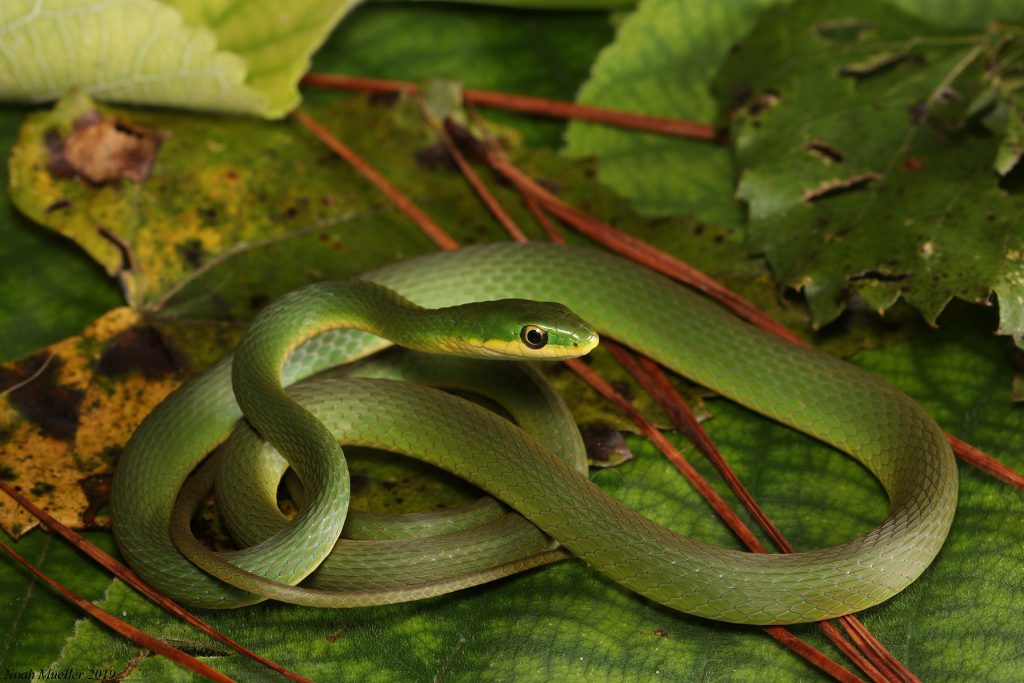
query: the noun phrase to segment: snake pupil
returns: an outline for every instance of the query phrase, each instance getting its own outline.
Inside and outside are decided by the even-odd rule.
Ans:
[[[533,349],[539,349],[546,345],[548,338],[547,332],[535,326],[530,325],[523,327],[520,335],[523,342],[529,347]]]

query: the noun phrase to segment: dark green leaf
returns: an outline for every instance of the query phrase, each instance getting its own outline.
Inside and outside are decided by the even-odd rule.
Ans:
[[[731,110],[732,136],[741,173],[738,193],[750,206],[750,245],[765,254],[781,281],[805,291],[817,325],[833,321],[854,294],[877,311],[885,311],[901,296],[920,310],[925,319],[933,322],[951,297],[983,301],[994,291],[999,297],[1004,334],[1021,335],[1019,265],[1024,236],[1018,219],[1024,197],[990,171],[998,143],[970,117],[967,105],[984,85],[979,63],[989,44],[979,36],[948,37],[882,2],[805,2],[767,10],[757,28],[728,59],[717,83],[721,102]],[[836,27],[859,25],[854,34],[838,35]]]

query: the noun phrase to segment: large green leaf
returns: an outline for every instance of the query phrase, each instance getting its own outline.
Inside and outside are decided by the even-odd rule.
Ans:
[[[762,8],[774,0],[746,0],[725,3],[712,0],[646,0],[620,26],[613,44],[601,53],[577,99],[582,103],[614,107],[649,114],[702,121],[714,120],[717,106],[707,86],[732,43],[750,29]],[[599,156],[599,178],[617,191],[633,200],[639,211],[655,214],[690,213],[710,222],[727,225],[740,223],[741,210],[732,197],[733,177],[731,157],[725,148],[712,143],[645,134],[575,121],[569,127],[566,150],[570,156]]]
[[[726,3],[713,0],[643,0],[635,12],[623,21],[612,44],[601,53],[577,98],[581,102],[664,116],[710,122],[715,120],[718,108],[711,93],[710,83],[730,48],[752,28],[762,12],[778,0],[734,0]],[[574,121],[569,125],[566,152],[574,156],[594,155],[600,158],[599,177],[612,188],[632,199],[639,210],[652,214],[689,213],[719,224],[739,223],[743,212],[733,199],[735,172],[727,152],[707,143],[670,138]],[[1024,10],[1016,0],[989,0],[982,2],[961,2],[957,0],[893,0],[893,4],[936,25],[959,30],[980,30],[993,21],[1022,21]],[[764,54],[773,55],[775,46],[766,46]]]
[[[738,194],[750,204],[749,242],[754,250],[765,253],[776,274],[785,284],[804,289],[818,325],[834,320],[854,293],[875,310],[884,311],[902,296],[932,322],[952,296],[975,302],[998,292],[1004,332],[1019,337],[1023,328],[1009,324],[1021,317],[1020,261],[1024,238],[1018,218],[1024,199],[1012,182],[1003,182],[991,169],[1000,142],[969,117],[967,105],[984,86],[984,73],[978,66],[988,47],[986,36],[949,37],[880,1],[801,2],[768,10],[750,36],[729,56],[717,84],[723,106],[732,106],[732,137],[741,171]]]
[[[285,9],[272,0],[239,3],[226,0],[121,0],[101,3],[94,0],[9,0],[0,11],[0,34],[3,38],[0,65],[0,99],[42,101],[54,99],[72,87],[81,87],[108,101],[251,113],[269,117],[282,117],[298,103],[297,81],[308,67],[310,56],[355,1],[292,0]]]
[[[676,615],[641,601],[577,564],[566,564],[441,600],[377,610],[318,612],[275,606],[212,616],[225,628],[266,653],[326,679],[370,676],[379,679],[570,679],[816,679],[820,676],[755,629],[727,627]],[[1019,662],[1008,656],[1020,639],[1021,556],[1011,521],[1022,514],[1017,494],[969,470],[962,476],[963,496],[954,535],[934,568],[906,594],[867,614],[870,626],[924,678],[1014,680],[1022,675]],[[810,442],[734,408],[719,406],[713,434],[771,512],[803,548],[833,542],[867,527],[884,514],[884,497],[860,467]],[[921,339],[881,353],[863,354],[857,360],[905,385],[951,428],[1021,468],[1019,416],[1001,399],[1008,373],[1000,361],[1004,346],[981,331],[993,325],[991,318],[953,320],[932,340]],[[54,616],[6,609],[0,621],[6,632],[21,633],[16,650],[2,650],[0,665],[44,667],[64,650],[58,664],[80,670],[94,662],[122,672],[138,651],[90,622],[80,622],[74,637],[64,643],[74,612],[56,609]],[[624,468],[593,475],[601,485],[662,522],[706,540],[727,544],[734,542],[648,446],[631,439],[638,458]],[[773,301],[775,288],[760,262],[739,259],[734,234],[713,226],[681,221],[637,226],[645,236],[675,250],[716,254],[712,268],[731,272],[760,303]],[[168,305],[169,312],[244,316],[243,307],[216,298],[223,287],[233,288],[230,296],[272,295],[303,280],[293,273],[267,283],[219,281],[198,277]],[[174,634],[185,647],[247,680],[269,677],[200,640],[194,633],[156,618],[114,583],[107,604],[132,621]],[[464,73],[447,73],[479,86],[502,88],[503,77],[514,83],[518,67],[533,64],[505,58],[505,73],[481,46]],[[366,7],[367,24],[386,29],[388,12],[425,19],[444,15],[501,18],[500,11],[420,7]],[[450,43],[433,49],[418,37],[423,49],[409,77],[400,65],[382,75],[368,58],[369,74],[419,78],[430,75],[431,54],[444,54]],[[92,598],[101,591],[73,583],[85,566],[69,550],[60,562],[45,567]],[[412,229],[384,210],[367,218],[366,229],[390,225],[379,239],[409,238]],[[163,680],[188,677],[159,659],[145,658],[132,676]],[[53,335],[48,311],[25,307],[17,311]],[[0,580],[0,593],[20,596],[16,569]],[[624,213],[626,208],[597,193],[592,209]],[[485,64],[495,80],[473,82],[472,67]],[[405,25],[419,37],[437,27],[425,21]],[[549,39],[536,15],[523,31]],[[234,274],[261,260],[240,255]],[[510,31],[504,44],[525,45],[521,35]],[[523,83],[543,81],[543,69],[535,69]],[[813,629],[800,630],[817,645],[826,647]],[[476,22],[460,25],[469,44]],[[382,259],[388,245],[365,244]],[[274,258],[265,258],[258,273],[269,273]],[[477,238],[497,236],[488,222]],[[376,46],[386,55],[391,43],[379,39]],[[583,187],[575,177],[566,186],[570,192]],[[575,173],[591,172],[591,167],[567,165]],[[31,282],[31,272],[22,270],[18,282]],[[47,538],[36,532],[20,545]],[[49,243],[35,254],[45,263]],[[710,240],[713,250],[690,243]],[[579,60],[569,72],[582,74]]]

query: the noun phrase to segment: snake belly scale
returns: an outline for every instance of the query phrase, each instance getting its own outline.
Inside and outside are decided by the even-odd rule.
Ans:
[[[890,497],[890,513],[880,524],[858,538],[830,548],[787,555],[750,554],[702,544],[660,527],[608,496],[572,466],[517,430],[507,437],[487,430],[479,438],[498,445],[481,464],[461,447],[440,445],[430,459],[508,504],[584,562],[645,597],[686,613],[737,623],[778,624],[820,620],[863,609],[891,597],[917,578],[938,553],[951,525],[957,498],[956,466],[945,435],[921,408],[892,386],[838,359],[781,341],[740,320],[716,304],[638,265],[593,249],[542,244],[493,244],[428,255],[397,263],[361,276],[429,309],[507,298],[560,302],[602,334],[614,338],[709,389],[852,455],[879,479]],[[142,577],[171,596],[197,606],[235,606],[252,601],[252,594],[203,573],[177,550],[169,532],[175,499],[190,472],[228,435],[242,413],[231,390],[231,358],[225,359],[175,393],[145,420],[127,446],[116,471],[112,499],[115,535],[123,554]],[[308,327],[280,343],[270,369],[285,386],[330,367],[361,358],[391,344],[373,331],[405,345],[413,334],[396,319],[394,329],[340,329],[307,312],[295,314]],[[266,423],[289,439],[309,440],[310,448],[339,449],[336,441],[310,413],[292,419],[257,396],[281,391],[275,376],[273,385],[242,390],[247,416],[266,437]],[[235,383],[245,385],[248,359],[235,362]],[[339,467],[334,472],[309,472],[306,477],[345,479]],[[408,430],[429,430],[428,423],[412,414]]]

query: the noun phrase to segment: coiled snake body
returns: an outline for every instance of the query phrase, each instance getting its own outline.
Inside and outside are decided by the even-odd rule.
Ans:
[[[891,597],[915,580],[938,553],[952,522],[957,493],[956,465],[944,434],[921,408],[893,387],[840,360],[775,339],[686,288],[625,260],[593,249],[538,244],[494,244],[412,258],[362,276],[377,285],[316,285],[284,298],[256,321],[234,358],[234,385],[250,424],[287,456],[308,491],[304,509],[292,526],[278,520],[245,540],[258,545],[220,558],[195,547],[180,530],[195,501],[179,504],[176,542],[227,583],[197,568],[179,551],[171,532],[176,496],[191,471],[228,435],[242,413],[231,390],[232,361],[227,358],[170,396],[135,432],[117,467],[112,499],[115,536],[123,554],[141,576],[168,594],[196,606],[235,607],[267,596],[312,604],[361,605],[424,597],[489,578],[487,563],[475,559],[453,564],[454,577],[442,579],[415,574],[367,581],[326,579],[320,586],[342,591],[334,594],[287,586],[305,579],[337,543],[347,505],[347,474],[337,441],[319,419],[285,395],[281,388],[327,368],[366,356],[391,344],[372,331],[403,345],[458,354],[543,356],[586,351],[596,340],[584,323],[558,306],[512,302],[508,316],[498,306],[484,305],[468,323],[457,309],[427,312],[408,305],[390,289],[427,310],[505,298],[559,302],[597,329],[715,392],[845,451],[865,465],[882,483],[891,499],[888,518],[863,536],[831,548],[787,555],[756,555],[702,544],[660,527],[608,496],[581,474],[578,460],[558,458],[532,436],[501,418],[476,419],[487,412],[455,397],[447,404],[418,388],[398,388],[389,380],[349,379],[331,389],[297,389],[299,399],[324,418],[349,423],[367,420],[348,442],[375,443],[379,435],[399,452],[425,446],[417,456],[455,472],[504,502],[575,555],[624,586],[669,607],[709,618],[741,623],[774,624],[820,620],[863,609]],[[470,529],[447,533],[447,541],[486,548]],[[519,527],[532,540],[514,541],[537,552],[549,547],[544,537]],[[496,575],[517,569],[515,556],[498,552]],[[483,526],[512,524],[499,509]],[[207,484],[202,474],[190,486],[200,498]],[[379,423],[381,413],[398,413],[398,424]],[[516,348],[541,342],[528,328],[548,335],[538,349]],[[482,344],[480,328],[501,331]],[[374,408],[394,396],[401,407]],[[341,403],[317,396],[342,391]],[[572,436],[555,448],[572,450]]]

